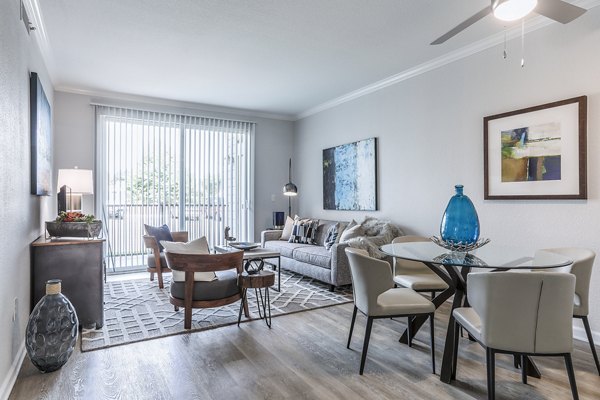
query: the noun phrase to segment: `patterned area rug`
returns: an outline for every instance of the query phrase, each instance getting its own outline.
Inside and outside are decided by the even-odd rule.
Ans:
[[[183,325],[184,312],[183,308],[176,312],[169,300],[169,286],[170,274],[165,280],[165,289],[159,289],[157,283],[145,279],[108,282],[105,286],[104,299],[105,303],[104,314],[104,326],[99,330],[84,329],[82,333],[81,348],[82,352],[94,350],[178,334],[200,331],[237,323],[240,302],[221,307],[208,309],[193,309],[192,330],[184,330]],[[272,316],[276,316],[352,302],[352,291],[351,286],[336,288],[335,292],[329,292],[329,286],[313,279],[283,270],[281,277],[281,292],[270,289]],[[251,319],[246,319],[242,314],[242,323],[258,319],[258,311],[254,290],[248,290],[248,300]]]

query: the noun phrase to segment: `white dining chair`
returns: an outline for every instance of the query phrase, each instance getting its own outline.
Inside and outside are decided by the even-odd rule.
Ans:
[[[373,321],[373,319],[399,317],[412,317],[416,315],[428,315],[430,320],[430,330],[432,370],[435,375],[434,315],[435,307],[433,303],[413,290],[406,288],[394,288],[391,268],[388,262],[369,257],[368,253],[363,250],[351,248],[345,250],[349,261],[352,279],[354,298],[354,307],[348,339],[347,348],[350,348],[351,339],[358,309],[367,317],[367,322],[361,358],[359,374],[363,374]]]
[[[589,311],[589,293],[592,270],[595,258],[595,253],[591,250],[583,248],[549,248],[538,250],[538,252],[549,252],[559,254],[570,258],[574,262],[569,266],[558,269],[547,269],[548,272],[564,272],[574,274],[576,279],[575,293],[573,303],[573,317],[582,320],[590,347],[599,376],[600,374],[600,365],[588,319]]]
[[[468,278],[469,291],[467,295],[471,307],[456,308],[453,312],[456,326],[463,326],[486,350],[488,400],[493,400],[495,396],[495,354],[502,353],[521,355],[522,379],[525,384],[527,379],[525,356],[560,356],[564,358],[573,397],[577,400],[578,395],[571,355],[573,347],[572,330],[572,303],[575,292],[575,277],[570,274],[560,274],[549,272],[472,272]]]
[[[413,261],[399,258],[394,258],[394,267],[393,278],[395,283],[400,286],[412,289],[418,292],[426,292],[431,293],[432,299],[438,291],[442,291],[448,289],[448,284],[444,281],[422,262]],[[408,235],[394,238],[392,243],[425,242],[431,242],[430,238],[414,235]]]

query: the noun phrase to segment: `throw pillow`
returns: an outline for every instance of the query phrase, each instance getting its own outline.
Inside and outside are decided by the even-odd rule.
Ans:
[[[206,237],[202,236],[204,237],[185,243],[181,242],[163,241],[160,242],[163,246],[166,251],[174,253],[183,254],[210,254],[209,247]]]
[[[159,227],[155,227],[148,225],[144,224],[145,229],[147,234],[151,236],[154,236],[158,244],[161,253],[164,249],[163,245],[159,242],[164,241],[168,241],[172,242],[173,238],[170,231],[168,226],[165,224]]]
[[[329,227],[326,238],[324,243],[324,247],[328,250],[330,250],[333,245],[337,242],[339,234],[340,223],[339,222]]]
[[[279,239],[288,241],[289,240],[292,233],[293,228],[294,224],[294,219],[293,219],[289,216],[287,216],[286,220],[281,237],[282,238]]]
[[[208,243],[206,237],[203,237],[186,243],[162,241],[164,248],[167,252],[190,255],[197,254],[210,254]],[[194,281],[202,281],[209,282],[217,279],[216,273],[213,271],[208,272],[194,272]],[[172,272],[172,280],[175,282],[185,282],[185,272],[174,270]]]
[[[301,219],[298,217],[296,217],[290,237],[288,242],[293,243],[316,244],[316,232],[319,222],[318,218],[314,220],[310,219]]]
[[[365,234],[364,230],[361,225],[357,224],[350,228],[347,228],[343,233],[340,239],[340,243],[346,242],[351,239],[362,236]]]

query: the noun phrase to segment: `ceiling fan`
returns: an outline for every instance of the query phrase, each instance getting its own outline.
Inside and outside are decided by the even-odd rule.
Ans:
[[[435,45],[443,43],[481,19],[490,14],[503,21],[513,21],[524,17],[533,11],[554,20],[565,24],[577,18],[587,11],[587,10],[561,0],[492,0],[491,5],[478,12],[432,42],[431,45]]]

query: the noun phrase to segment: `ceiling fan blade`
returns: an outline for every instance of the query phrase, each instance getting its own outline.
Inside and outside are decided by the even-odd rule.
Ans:
[[[564,24],[568,23],[577,18],[587,11],[587,10],[561,0],[540,0],[534,11],[537,13]]]
[[[454,36],[478,21],[492,12],[491,6],[489,6],[478,12],[466,20],[462,22],[454,28],[432,42],[431,45],[435,45],[443,43]]]

